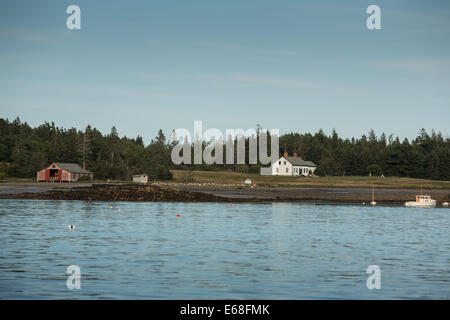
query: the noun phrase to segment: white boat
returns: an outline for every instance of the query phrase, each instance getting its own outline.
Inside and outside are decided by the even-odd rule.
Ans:
[[[407,207],[412,207],[429,208],[436,207],[436,200],[430,198],[432,197],[428,195],[417,195],[416,197],[416,201],[410,201],[405,203],[404,205]]]

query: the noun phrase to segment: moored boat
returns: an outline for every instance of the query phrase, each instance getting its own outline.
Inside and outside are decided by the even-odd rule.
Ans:
[[[377,203],[375,202],[374,195],[374,187],[372,184],[372,201],[370,203],[371,206],[376,206]]]
[[[436,207],[436,200],[430,198],[432,197],[428,195],[417,195],[416,197],[416,201],[410,201],[405,203],[404,205],[407,207],[418,207],[429,208]]]

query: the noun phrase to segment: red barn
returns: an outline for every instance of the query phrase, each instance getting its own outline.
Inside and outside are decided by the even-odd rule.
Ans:
[[[79,165],[74,163],[52,163],[50,166],[44,169],[37,172],[37,181],[54,182],[72,182],[77,181],[81,177],[87,176],[93,181],[93,173],[83,168]]]

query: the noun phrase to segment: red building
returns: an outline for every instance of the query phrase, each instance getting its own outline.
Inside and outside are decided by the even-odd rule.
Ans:
[[[52,182],[72,182],[76,181],[81,177],[87,176],[93,181],[93,173],[83,168],[79,165],[74,163],[52,163],[50,166],[37,172],[37,181]]]

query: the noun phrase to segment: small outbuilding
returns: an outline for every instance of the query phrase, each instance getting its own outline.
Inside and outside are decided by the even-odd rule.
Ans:
[[[50,166],[37,172],[37,182],[73,182],[77,181],[80,177],[88,177],[92,182],[93,178],[93,173],[83,168],[79,165],[75,163],[52,163]]]
[[[138,183],[147,184],[148,182],[148,176],[145,174],[140,174],[138,175],[133,175],[133,181],[134,183]]]
[[[252,183],[251,179],[247,178],[245,179],[244,180],[243,178],[242,183],[246,185],[251,185]]]

